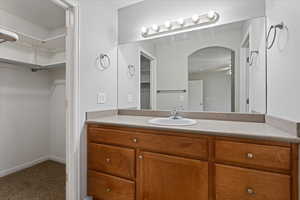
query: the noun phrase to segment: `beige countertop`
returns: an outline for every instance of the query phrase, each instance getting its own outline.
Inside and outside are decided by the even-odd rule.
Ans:
[[[184,133],[192,133],[209,135],[224,136],[238,137],[242,138],[257,139],[265,140],[280,141],[294,143],[300,143],[300,138],[295,134],[283,131],[265,123],[243,122],[226,121],[214,120],[207,120],[197,119],[197,124],[189,126],[163,126],[153,125],[147,122],[154,117],[139,116],[123,115],[111,115],[87,120],[87,123],[94,123],[108,125],[113,125],[125,127],[139,128],[180,131]]]

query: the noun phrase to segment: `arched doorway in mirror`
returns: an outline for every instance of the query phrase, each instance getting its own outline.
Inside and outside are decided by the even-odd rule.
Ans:
[[[235,112],[235,51],[231,49],[225,47],[215,46],[200,49],[192,53],[188,58],[188,103],[189,111],[221,112]]]

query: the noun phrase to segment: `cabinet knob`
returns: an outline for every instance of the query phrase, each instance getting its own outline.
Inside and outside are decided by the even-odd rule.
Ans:
[[[141,155],[138,156],[139,159],[143,159],[143,156]]]
[[[133,138],[132,140],[135,144],[136,142],[137,144],[138,140],[137,138]]]
[[[247,153],[246,156],[248,159],[253,159],[254,158],[254,154],[252,153]]]
[[[106,162],[109,163],[111,162],[111,159],[110,158],[106,158]]]
[[[108,188],[107,187],[106,192],[111,192],[111,190],[112,189]]]
[[[255,195],[256,194],[254,190],[255,189],[249,188],[247,188],[246,191],[249,195]]]

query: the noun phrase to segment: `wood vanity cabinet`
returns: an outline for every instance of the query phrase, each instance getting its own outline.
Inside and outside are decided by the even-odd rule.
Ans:
[[[298,145],[289,143],[222,137],[192,133],[185,133],[137,128],[129,128],[96,124],[88,124],[87,134],[88,138],[88,194],[96,200],[298,200]]]
[[[162,199],[163,200],[179,200],[188,199],[199,200],[208,199],[208,162],[172,156],[169,156],[161,154],[146,152],[142,151],[139,155],[139,159],[138,164],[139,164],[138,177],[139,181],[138,190],[139,199],[150,200]]]

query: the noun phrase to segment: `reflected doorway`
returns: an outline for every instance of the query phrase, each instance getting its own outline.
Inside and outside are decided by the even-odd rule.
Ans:
[[[234,76],[235,68],[235,53],[233,50],[223,47],[209,47],[207,48],[200,49],[191,54],[188,58],[188,72],[189,88],[188,92],[189,104],[189,110],[193,111],[226,112],[235,112],[235,80]]]

